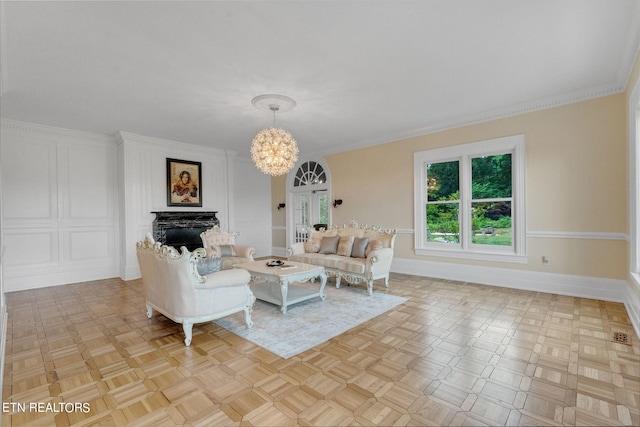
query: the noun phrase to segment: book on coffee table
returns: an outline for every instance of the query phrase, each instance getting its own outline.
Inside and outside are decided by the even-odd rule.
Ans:
[[[295,265],[291,265],[285,264],[280,267],[281,270],[294,269],[298,267]]]

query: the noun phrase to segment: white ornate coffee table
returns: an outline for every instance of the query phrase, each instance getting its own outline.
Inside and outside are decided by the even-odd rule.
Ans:
[[[327,279],[324,267],[297,262],[285,261],[285,265],[294,267],[292,268],[266,266],[268,259],[244,263],[237,264],[233,267],[247,270],[251,275],[252,280],[256,282],[251,284],[251,289],[257,299],[275,304],[280,306],[282,314],[286,314],[287,306],[316,297],[320,297],[324,301],[326,297],[324,290]],[[296,282],[305,282],[320,277],[320,285],[318,290],[303,288],[292,284]]]

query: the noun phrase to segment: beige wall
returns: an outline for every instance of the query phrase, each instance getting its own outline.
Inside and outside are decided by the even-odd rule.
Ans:
[[[282,248],[286,247],[286,231],[282,228],[286,227],[286,209],[277,210],[278,203],[286,203],[286,175],[283,176],[272,177],[271,181],[272,185],[271,194],[272,199],[271,202],[273,228],[272,233],[272,247],[278,247]]]
[[[343,206],[333,210],[333,224],[340,224],[351,220],[403,230],[413,230],[413,156],[415,152],[524,133],[526,148],[526,180],[527,232],[628,233],[628,190],[627,111],[625,93],[613,95],[380,145],[331,155],[325,157],[332,176],[333,197],[343,199]],[[528,264],[488,263],[493,266],[626,280],[628,269],[628,244],[623,240],[602,240],[532,237],[527,240]],[[397,236],[396,257],[482,265],[487,263],[418,256],[413,253],[413,235],[406,232]],[[285,179],[273,179],[272,194],[285,196]],[[542,254],[551,257],[551,265],[541,265]],[[274,232],[274,246],[285,240],[283,231],[281,238]]]

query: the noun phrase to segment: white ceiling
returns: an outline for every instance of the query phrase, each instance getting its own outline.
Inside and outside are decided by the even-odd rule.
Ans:
[[[301,155],[324,154],[391,141],[456,126],[623,91],[639,44],[640,0],[506,0],[424,1],[363,1],[57,2],[2,2],[1,9],[0,65],[2,81],[1,114],[3,118],[111,135],[118,131],[233,150],[248,156],[250,142],[257,131],[272,124],[272,114],[252,107],[251,99],[257,95],[272,93],[287,95],[298,101],[295,109],[277,116],[276,124],[290,131],[299,142]]]

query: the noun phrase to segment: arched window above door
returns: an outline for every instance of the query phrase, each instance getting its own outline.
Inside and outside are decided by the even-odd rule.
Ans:
[[[308,161],[300,165],[300,166],[296,172],[293,185],[294,187],[298,187],[310,185],[322,184],[327,182],[327,177],[323,167],[318,163],[314,161]]]

